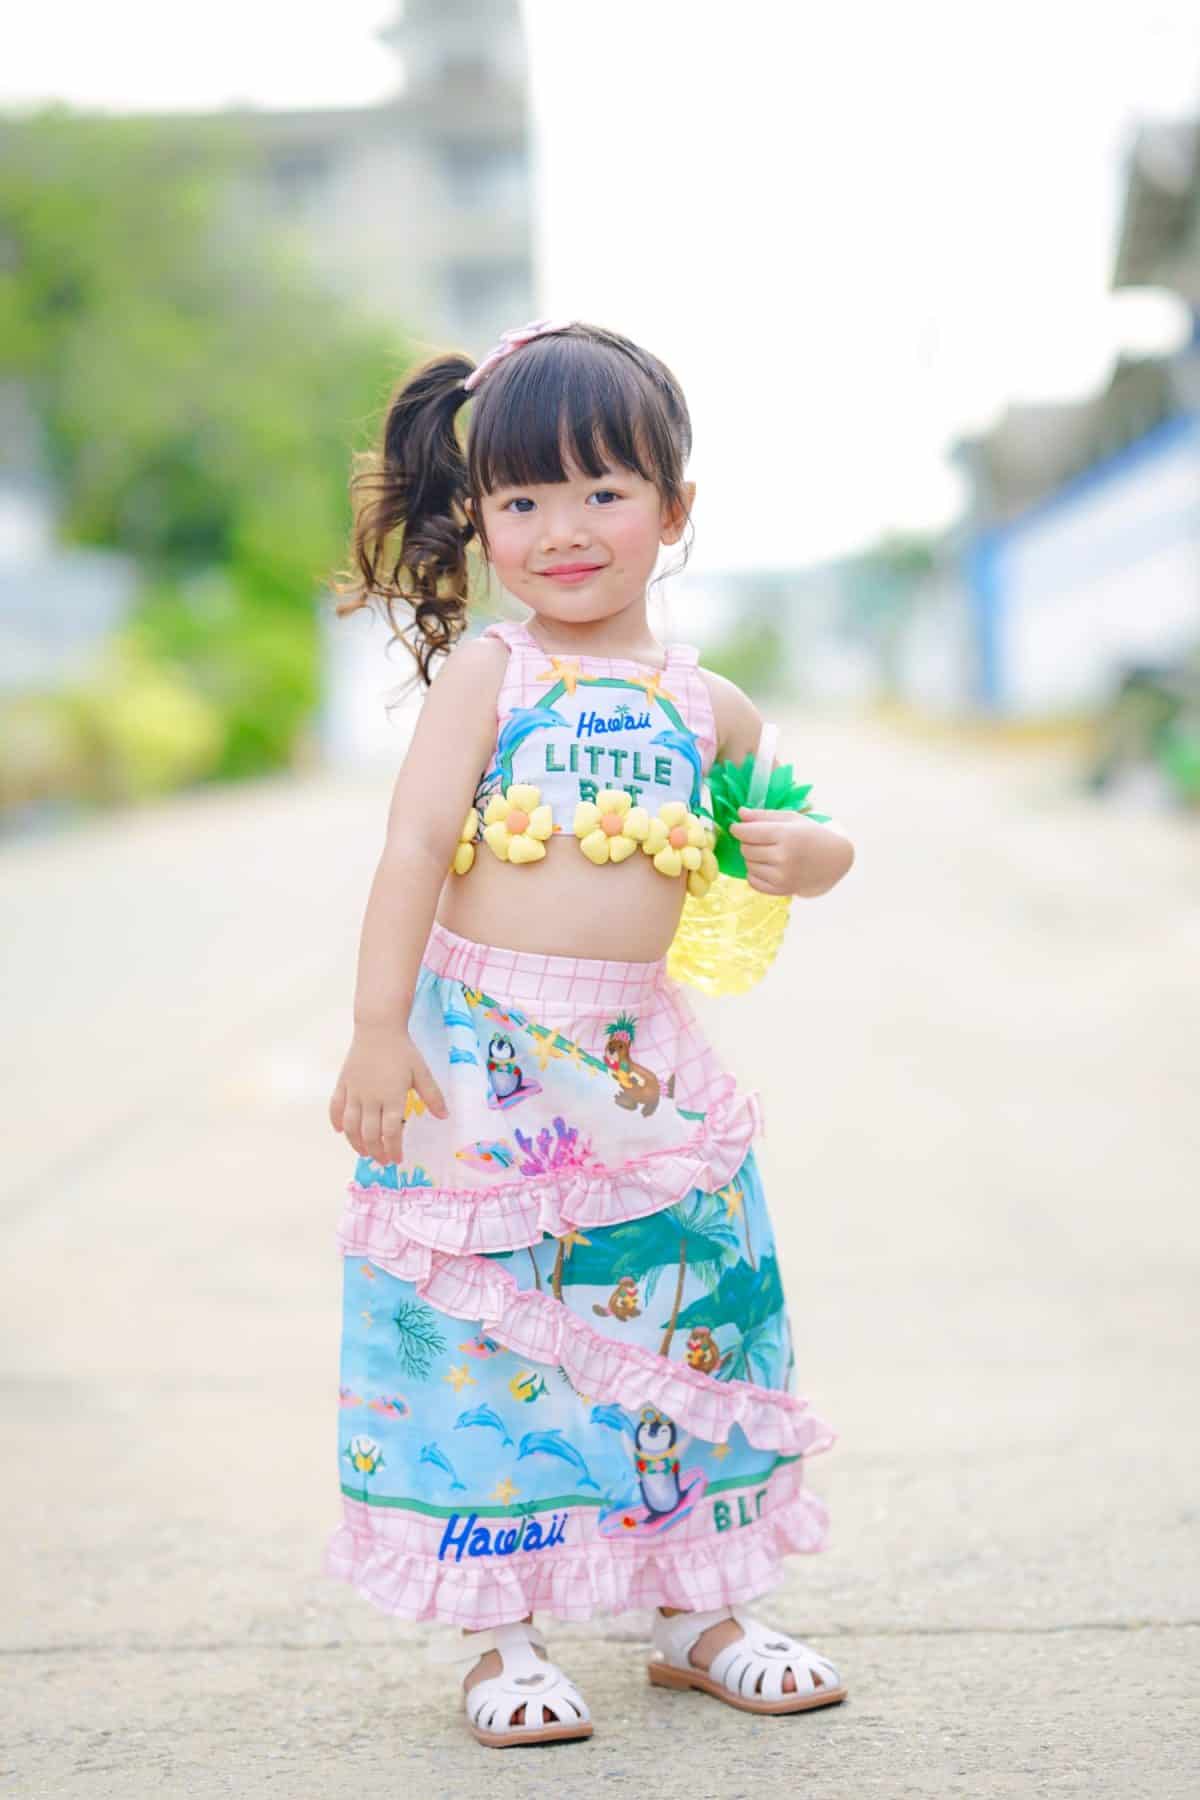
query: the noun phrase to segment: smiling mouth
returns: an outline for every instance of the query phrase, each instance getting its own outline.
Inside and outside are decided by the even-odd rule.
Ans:
[[[595,572],[604,565],[573,564],[556,566],[540,572],[543,576],[556,577],[571,576]]]

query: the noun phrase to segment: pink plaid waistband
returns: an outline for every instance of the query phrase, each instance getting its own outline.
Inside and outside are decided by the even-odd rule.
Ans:
[[[501,1000],[563,1004],[576,1011],[646,1007],[667,986],[666,956],[649,962],[627,962],[522,952],[469,940],[433,921],[422,958],[423,965],[436,974],[485,991]]]

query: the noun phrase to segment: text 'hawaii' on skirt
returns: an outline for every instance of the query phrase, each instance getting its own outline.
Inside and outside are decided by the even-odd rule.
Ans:
[[[402,1164],[359,1159],[339,1227],[344,1287],[338,1450],[344,1520],[327,1545],[326,1567],[388,1613],[479,1629],[541,1611],[566,1621],[660,1604],[698,1610],[756,1599],[777,1582],[783,1555],[823,1548],[827,1512],[803,1480],[804,1459],[833,1443],[833,1432],[796,1396],[792,1344],[774,1237],[751,1143],[762,1127],[758,1096],[738,1093],[664,965],[530,955],[472,943],[434,922],[419,972],[409,1029],[448,1101],[443,1121],[410,1094]]]

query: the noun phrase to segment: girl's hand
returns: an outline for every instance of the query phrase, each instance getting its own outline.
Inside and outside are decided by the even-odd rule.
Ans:
[[[332,1129],[344,1134],[357,1153],[383,1165],[402,1160],[404,1119],[411,1089],[415,1091],[437,1117],[447,1117],[446,1102],[422,1055],[405,1029],[395,1026],[358,1025],[328,1108]]]
[[[759,891],[776,896],[794,895],[811,897],[825,893],[844,876],[855,859],[852,845],[839,831],[793,812],[739,807],[739,820],[728,828],[738,841],[746,864],[749,885]]]

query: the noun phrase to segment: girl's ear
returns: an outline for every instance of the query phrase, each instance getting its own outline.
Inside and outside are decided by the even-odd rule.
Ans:
[[[682,503],[664,512],[661,534],[661,542],[665,545],[671,545],[677,542],[681,537],[694,504],[696,486],[695,482],[690,481],[682,484]]]

